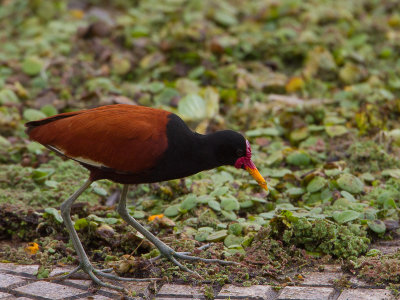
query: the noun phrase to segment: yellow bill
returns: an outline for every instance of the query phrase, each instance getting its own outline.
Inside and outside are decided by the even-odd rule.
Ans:
[[[268,195],[269,191],[266,181],[260,173],[251,159],[251,149],[250,144],[246,139],[246,154],[243,156],[237,159],[234,165],[235,167],[239,169],[239,168],[247,170],[250,174],[257,182],[263,189],[267,191]]]
[[[250,166],[245,166],[245,168],[250,174],[257,182],[260,186],[268,192],[269,192],[269,190],[266,181],[263,177],[259,172],[257,168],[254,165],[254,168],[248,167]]]

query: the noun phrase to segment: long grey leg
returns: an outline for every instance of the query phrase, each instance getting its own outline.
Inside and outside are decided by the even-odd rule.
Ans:
[[[146,279],[124,278],[118,276],[112,275],[105,273],[111,271],[110,269],[101,270],[97,270],[93,267],[88,258],[81,243],[73,225],[70,214],[71,206],[76,199],[90,186],[92,182],[91,180],[87,180],[72,196],[61,204],[61,214],[68,232],[72,241],[74,247],[77,253],[79,259],[80,265],[68,274],[60,276],[55,275],[55,276],[47,280],[60,280],[65,279],[69,277],[73,274],[80,270],[82,270],[89,275],[92,280],[99,285],[113,289],[126,292],[125,288],[106,283],[97,278],[96,275],[102,276],[110,279],[128,281],[144,281],[155,280],[153,279]]]
[[[129,214],[126,207],[126,198],[129,186],[126,183],[123,187],[120,200],[118,205],[117,210],[123,220],[124,220],[142,234],[158,248],[160,252],[167,256],[171,255],[174,251],[174,250],[161,241],[150,232],[146,229],[138,222],[132,217]]]
[[[90,268],[91,265],[77,234],[73,225],[70,215],[71,206],[76,199],[90,186],[92,182],[91,180],[87,180],[71,197],[62,203],[60,207],[63,220],[72,241],[74,247],[76,251],[82,268]]]
[[[191,256],[186,253],[180,253],[175,251],[160,240],[145,228],[131,216],[129,214],[126,207],[126,198],[129,185],[124,185],[120,200],[118,205],[117,210],[123,220],[125,220],[128,224],[132,226],[150,241],[159,249],[161,254],[166,257],[170,259],[174,264],[178,266],[182,269],[188,272],[198,275],[196,272],[192,271],[185,266],[178,262],[175,258],[177,258],[194,261],[200,261],[208,263],[233,264],[237,264],[234,262],[227,261],[216,259],[206,259],[198,257]]]

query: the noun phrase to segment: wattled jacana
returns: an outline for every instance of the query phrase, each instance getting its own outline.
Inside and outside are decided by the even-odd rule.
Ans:
[[[191,131],[181,118],[174,114],[163,110],[139,106],[120,104],[61,114],[36,121],[26,123],[27,131],[31,139],[42,144],[51,150],[63,156],[75,160],[90,171],[90,177],[71,197],[61,204],[61,214],[81,264],[67,276],[79,270],[86,272],[92,280],[100,285],[120,290],[122,288],[105,283],[98,279],[96,275],[119,280],[135,280],[112,275],[94,268],[89,261],[72,223],[70,213],[72,203],[96,180],[107,179],[124,184],[117,210],[121,217],[154,244],[162,254],[184,270],[192,272],[176,260],[176,258],[207,262],[230,263],[222,260],[200,258],[177,252],[161,241],[130,216],[126,207],[126,197],[129,184],[151,183],[184,177],[223,165],[230,165],[247,170],[264,189],[268,191],[267,184],[251,160],[251,150],[249,142],[240,134],[229,130],[219,131],[205,136]]]

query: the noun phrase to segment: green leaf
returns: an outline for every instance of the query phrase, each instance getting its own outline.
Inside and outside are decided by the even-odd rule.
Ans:
[[[291,153],[286,157],[286,162],[292,165],[299,166],[305,166],[309,164],[310,162],[310,157],[305,153],[297,151],[295,151]]]
[[[87,227],[88,225],[89,227],[89,223],[87,219],[86,218],[82,218],[77,220],[74,222],[74,227],[76,230],[80,230]]]
[[[186,121],[196,121],[204,119],[207,117],[207,110],[205,101],[199,95],[195,94],[189,94],[180,100],[178,104],[178,113],[180,117]]]
[[[234,180],[233,176],[229,173],[225,171],[223,171],[216,174],[213,174],[211,177],[211,179],[215,185],[221,185],[226,182],[229,182]]]
[[[133,218],[138,219],[143,219],[145,217],[145,213],[142,211],[138,210],[134,210],[131,214]]]
[[[169,206],[164,212],[164,215],[168,217],[173,217],[178,215],[179,213],[180,204],[176,204],[176,205]]]
[[[179,92],[175,89],[168,87],[164,89],[163,89],[161,93],[154,97],[154,102],[159,105],[161,104],[165,105],[169,105],[172,99],[176,97],[179,97]]]
[[[341,195],[345,198],[351,202],[356,202],[356,200],[353,195],[346,191],[341,191]]]
[[[207,117],[210,118],[215,117],[219,112],[219,97],[218,90],[214,88],[210,87],[206,87],[204,90],[203,95],[206,106]]]
[[[297,210],[299,209],[292,204],[290,203],[281,203],[276,205],[276,209],[285,210],[291,211],[292,210]]]
[[[40,111],[35,109],[29,109],[31,108],[27,109],[26,109],[23,114],[24,119],[25,119],[28,121],[34,121],[48,117],[44,114],[44,113]]]
[[[111,63],[111,68],[113,73],[119,75],[123,75],[127,74],[130,70],[131,68],[131,64],[129,60],[129,59],[115,55],[116,56],[112,56]]]
[[[184,95],[194,94],[198,94],[200,90],[197,82],[186,78],[181,78],[176,81],[176,87],[179,92]]]
[[[290,135],[290,139],[292,143],[296,143],[305,139],[308,137],[309,133],[308,127],[304,127],[302,128],[296,129],[292,131],[291,131]]]
[[[119,219],[111,217],[107,217],[109,218],[104,218],[104,223],[108,224],[110,225],[115,224],[119,222]]]
[[[45,147],[40,144],[35,142],[32,142],[27,145],[27,149],[28,151],[37,155],[38,155],[42,154]]]
[[[219,187],[214,190],[210,193],[210,196],[218,197],[225,194],[229,191],[229,188],[225,186],[221,186],[223,187]]]
[[[384,176],[388,176],[392,177],[396,179],[400,179],[400,169],[387,169],[383,171],[382,171],[381,175]]]
[[[253,195],[250,199],[252,200],[250,201],[261,203],[267,203],[268,201],[262,198],[254,196]]]
[[[275,211],[271,211],[264,213],[260,213],[259,216],[267,220],[268,220],[272,219],[275,215]]]
[[[94,186],[92,190],[93,192],[94,193],[100,196],[105,197],[107,196],[107,191],[103,188],[99,186]]]
[[[155,81],[148,84],[144,90],[153,93],[157,93],[161,91],[162,91],[165,86],[164,83],[157,81]]]
[[[365,255],[369,257],[375,257],[381,254],[382,252],[378,249],[370,249]]]
[[[254,202],[250,200],[245,200],[247,201],[243,201],[239,202],[241,210],[242,209],[244,209],[249,208],[253,206],[254,206]]]
[[[57,109],[52,105],[50,104],[48,104],[41,107],[41,112],[43,112],[47,117],[55,115],[58,113]]]
[[[215,200],[215,197],[211,196],[207,194],[199,196],[195,196],[197,197],[197,203],[200,204],[208,204],[209,201],[214,200]]]
[[[112,225],[113,224],[117,224],[115,223],[119,222],[119,219],[111,217],[105,218],[103,218],[93,214],[91,214],[86,218],[90,221],[94,221],[100,223],[104,223]]]
[[[274,169],[264,168],[263,170],[262,168],[261,174],[262,174],[268,177],[279,178],[281,178],[288,174],[291,174],[292,172],[291,170],[283,168],[281,169]]]
[[[325,170],[324,171],[325,175],[327,175],[329,177],[334,177],[339,175],[343,173],[340,169],[327,169]]]
[[[219,211],[221,210],[221,207],[219,202],[215,200],[211,200],[208,202],[208,206],[214,210]]]
[[[281,150],[277,150],[279,151],[275,151],[264,160],[264,163],[269,166],[276,164],[279,164],[283,159],[283,154]]]
[[[397,206],[394,199],[392,198],[388,198],[384,200],[384,208],[387,209],[392,208],[397,209]]]
[[[358,219],[360,215],[360,213],[352,210],[347,210],[340,212],[336,211],[333,213],[333,217],[336,222],[340,224],[342,224]]]
[[[236,25],[238,22],[238,21],[234,15],[230,13],[226,12],[222,10],[216,10],[215,14],[214,15],[214,20],[219,24],[228,27]]]
[[[304,194],[305,192],[303,188],[300,188],[295,187],[291,188],[286,191],[289,196],[292,197],[298,197]]]
[[[221,214],[227,219],[233,221],[237,219],[237,218],[236,214],[232,211],[229,211],[221,210]]]
[[[0,135],[0,147],[2,147],[2,149],[6,149],[7,147],[11,146],[11,144],[9,140],[4,137]],[[29,146],[31,144],[33,144],[31,143],[29,144],[27,145]],[[35,144],[37,144],[36,142]]]
[[[325,178],[318,176],[316,176],[308,183],[307,187],[307,191],[310,193],[314,193],[321,190],[326,185],[327,181]]]
[[[63,223],[63,220],[58,210],[54,208],[50,208],[52,207],[48,208],[44,208],[46,209],[44,210],[47,214],[52,215],[57,222],[62,223]]]
[[[50,180],[46,180],[44,183],[46,186],[51,188],[55,188],[57,187],[59,183],[56,181]]]
[[[330,137],[336,137],[341,136],[347,133],[348,133],[348,129],[345,126],[341,125],[334,125],[330,126],[326,126],[325,129],[327,133]]]
[[[3,89],[1,90],[0,91],[0,105],[4,104],[13,103],[19,103],[19,100],[17,96],[14,92],[13,90],[9,89]]]
[[[386,230],[386,226],[384,222],[380,220],[371,220],[367,222],[369,228],[376,233],[381,234],[379,233],[384,233]]]
[[[355,176],[351,174],[342,174],[337,181],[338,184],[340,188],[348,192],[353,194],[357,194],[363,191],[364,185],[362,181],[358,178]]]
[[[241,244],[243,241],[243,237],[241,237],[231,234],[228,234],[224,240],[224,244],[227,248],[228,247],[235,245],[241,245]]]
[[[191,194],[187,196],[184,201],[180,204],[180,208],[188,211],[195,207],[196,207],[197,203],[197,199],[196,195]]]
[[[37,276],[36,274],[37,279],[41,279],[48,278],[51,270],[47,268],[46,268],[43,266],[39,267],[39,268],[37,272]]]
[[[375,180],[374,174],[373,176],[371,173],[367,172],[362,174],[361,175],[361,179],[367,182],[371,182]]]
[[[224,240],[227,235],[228,235],[228,231],[226,230],[222,230],[214,232],[210,234],[209,234],[206,240],[210,242],[216,242]]]
[[[55,171],[54,169],[50,168],[37,168],[39,169],[34,169],[31,174],[32,179],[36,182],[40,184],[44,183],[46,179],[50,177]]]
[[[28,75],[33,76],[39,74],[43,67],[43,63],[39,58],[35,57],[26,57],[22,64],[22,71]]]
[[[210,233],[214,231],[214,229],[210,227],[200,227],[198,230],[197,234],[195,235],[195,239],[200,242],[206,241],[208,236],[210,235]]]
[[[203,75],[206,69],[205,70],[204,66],[200,66],[196,67],[189,72],[188,77],[191,79],[195,79]]]
[[[231,234],[237,235],[238,236],[242,234],[243,226],[239,223],[232,223],[234,224],[230,224],[228,228],[228,232]]]
[[[86,86],[90,92],[99,91],[103,91],[107,92],[112,91],[116,91],[115,87],[112,81],[109,79],[105,77],[98,77],[87,81],[86,84]]]
[[[220,196],[221,202],[221,207],[226,211],[238,210],[240,207],[240,205],[237,199],[232,196],[228,197],[224,196]]]
[[[269,128],[260,128],[252,130],[247,131],[246,134],[247,137],[251,137],[268,136],[278,136],[281,134],[279,130],[277,128],[273,127]]]

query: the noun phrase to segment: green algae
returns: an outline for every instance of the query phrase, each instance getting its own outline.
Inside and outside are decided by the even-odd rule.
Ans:
[[[373,141],[362,141],[354,143],[347,151],[350,155],[348,161],[351,168],[358,172],[373,172],[400,167],[400,163],[397,157],[391,153],[384,150],[383,146],[378,144]]]
[[[400,283],[400,252],[398,251],[391,254],[379,254],[373,257],[362,257],[357,260],[354,265],[354,268],[358,273],[360,277],[369,282],[373,282],[375,284],[383,284],[387,283],[398,284]]]
[[[275,237],[282,236],[282,240],[288,244],[303,248],[310,252],[315,252],[330,255],[347,259],[354,259],[367,251],[370,241],[367,237],[366,231],[357,225],[349,226],[339,225],[331,221],[324,219],[317,219],[312,221],[305,218],[301,218],[293,217],[290,212],[282,212],[282,215],[277,217],[270,222],[274,232]]]
[[[88,172],[78,164],[72,161],[65,161],[57,157],[46,163],[41,165],[41,169],[50,169],[52,170],[50,179],[58,184],[53,187],[40,182],[35,182],[32,178],[35,169],[18,165],[9,164],[5,165],[0,165],[0,203],[7,203],[18,204],[34,208],[42,208],[52,206],[58,206],[70,196],[89,176]],[[81,195],[78,201],[84,202],[95,203],[101,199],[89,189]],[[114,184],[107,181],[103,181],[98,184],[107,189]]]

